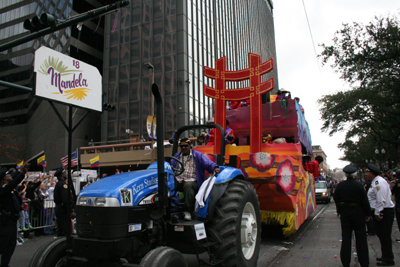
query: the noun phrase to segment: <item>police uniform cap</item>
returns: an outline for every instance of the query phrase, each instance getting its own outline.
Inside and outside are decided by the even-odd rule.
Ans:
[[[0,179],[1,181],[4,177],[7,171],[7,169],[8,168],[4,167],[0,170]]]
[[[343,172],[345,172],[347,174],[351,174],[357,171],[357,167],[353,165],[349,164],[351,165],[348,165],[343,168]]]
[[[186,143],[191,144],[191,142],[189,138],[185,137],[181,139],[180,138],[180,143]]]
[[[57,169],[54,175],[54,176],[59,177],[60,177],[64,170],[64,169],[65,168],[61,167]]]
[[[367,171],[374,173],[372,174],[379,175],[380,173],[380,171],[378,167],[371,163],[368,163],[366,171],[369,172]]]

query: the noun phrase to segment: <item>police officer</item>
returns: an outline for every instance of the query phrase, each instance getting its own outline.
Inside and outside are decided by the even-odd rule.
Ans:
[[[368,191],[368,197],[372,211],[372,217],[374,221],[375,231],[380,241],[381,245],[382,257],[377,259],[377,266],[391,266],[395,265],[394,261],[394,257],[392,249],[392,242],[391,235],[394,218],[394,204],[391,200],[391,191],[390,186],[386,180],[379,176],[380,170],[374,164],[368,163],[366,171],[366,178],[371,181],[371,186]]]
[[[394,186],[392,189],[392,194],[395,195],[395,209],[396,219],[399,231],[400,231],[400,170],[397,170],[396,175],[396,177],[398,177]],[[400,242],[400,239],[396,239],[397,242]]]
[[[55,187],[54,192],[54,201],[56,205],[55,209],[55,213],[57,218],[58,234],[57,236],[67,236],[68,223],[72,223],[70,217],[68,213],[68,205],[71,205],[71,202],[69,201],[68,194],[70,194],[70,191],[66,182],[66,173],[62,167],[59,167],[55,173],[54,176],[58,177],[58,181]]]
[[[24,178],[29,166],[26,162],[22,168],[22,172],[17,175],[13,180],[10,175],[5,176],[7,169],[3,168],[0,172],[0,181],[1,179],[0,188],[0,244],[1,266],[8,266],[15,249],[16,244],[17,230],[17,221],[19,217],[19,212],[21,208],[21,203],[18,197],[15,189],[18,185]]]
[[[369,260],[368,247],[366,235],[365,222],[370,219],[370,205],[365,191],[362,184],[355,180],[357,169],[354,165],[347,165],[343,170],[347,177],[346,181],[339,183],[334,193],[334,198],[337,210],[340,215],[342,232],[342,243],[340,255],[343,266],[350,266],[351,256],[351,242],[352,232],[354,231],[356,239],[356,245],[359,263],[364,267],[369,265]]]

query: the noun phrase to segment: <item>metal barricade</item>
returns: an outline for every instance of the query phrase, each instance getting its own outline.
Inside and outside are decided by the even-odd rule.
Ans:
[[[46,234],[51,234],[53,231],[56,226],[55,209],[55,204],[53,199],[44,199],[43,201],[37,200],[28,203],[28,207],[24,209],[20,212],[19,229],[21,230],[25,230],[32,229],[30,230],[45,229],[42,231]],[[28,214],[29,220],[27,217]]]

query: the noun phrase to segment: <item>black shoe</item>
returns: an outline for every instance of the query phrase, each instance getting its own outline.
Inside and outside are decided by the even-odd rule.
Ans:
[[[377,261],[382,261],[382,258],[377,257],[376,260]]]
[[[393,266],[395,265],[394,261],[381,261],[376,263],[378,264],[376,265],[381,266]]]

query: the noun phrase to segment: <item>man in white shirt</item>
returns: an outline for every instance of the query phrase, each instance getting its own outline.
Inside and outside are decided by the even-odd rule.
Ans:
[[[372,211],[372,217],[375,222],[375,231],[380,240],[381,245],[382,257],[377,259],[377,266],[391,266],[395,265],[394,261],[394,257],[392,249],[392,240],[391,235],[394,218],[394,204],[391,200],[391,191],[390,186],[380,175],[379,177],[380,171],[374,164],[368,163],[366,178],[371,181],[371,186],[368,191],[368,197]]]

